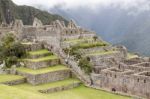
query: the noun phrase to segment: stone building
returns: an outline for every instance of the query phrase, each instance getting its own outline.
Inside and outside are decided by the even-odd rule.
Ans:
[[[150,99],[150,58],[146,58],[138,57],[128,59],[127,49],[123,46],[114,46],[108,45],[110,46],[102,46],[85,49],[80,49],[82,55],[88,56],[90,62],[92,63],[93,67],[93,72],[89,75],[84,74],[77,64],[78,62],[72,59],[68,59],[68,63],[76,74],[78,78],[84,82],[90,83],[89,85],[92,87],[96,88],[100,88],[125,94],[129,95],[133,95]],[[94,42],[93,37],[95,37],[96,33],[77,26],[73,20],[69,21],[68,25],[65,25],[64,22],[57,20],[53,22],[49,25],[43,25],[41,21],[36,18],[35,18],[32,26],[28,25],[23,25],[22,21],[20,20],[15,20],[15,22],[11,25],[6,26],[2,25],[1,24],[0,31],[0,37],[1,37],[7,32],[13,32],[20,40],[25,41],[31,42],[34,41],[40,41],[45,43],[48,49],[52,49],[52,51],[53,51],[61,57],[65,59],[68,56],[63,53],[62,49],[65,48],[72,46],[76,44],[76,42],[66,42],[66,41],[71,39],[73,40],[78,39],[77,42],[80,38],[80,43],[92,43]],[[94,52],[102,52],[104,53],[99,53],[95,55],[92,53],[96,53]],[[100,38],[98,38],[98,41],[104,41]]]

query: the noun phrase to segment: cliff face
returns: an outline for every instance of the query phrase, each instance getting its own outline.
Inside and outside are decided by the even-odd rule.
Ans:
[[[0,0],[0,23],[3,22],[5,22],[9,24],[11,22],[15,19],[21,19],[25,25],[31,25],[33,22],[34,17],[36,17],[42,21],[44,25],[45,24],[49,24],[52,21],[57,19],[62,20],[66,22],[67,22],[64,18],[58,15],[54,15],[49,13],[45,11],[42,11],[38,9],[28,6],[19,6],[15,4],[10,0]]]

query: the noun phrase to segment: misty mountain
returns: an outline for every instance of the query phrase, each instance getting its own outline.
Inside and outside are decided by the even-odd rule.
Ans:
[[[9,23],[8,24],[16,19],[21,19],[25,25],[30,24],[32,24],[34,17],[36,17],[41,20],[44,24],[48,24],[52,21],[59,19],[60,20],[65,20],[63,21],[67,22],[64,18],[56,14],[51,14],[45,11],[42,11],[33,7],[29,6],[19,6],[15,4],[10,0],[0,0],[0,23],[3,22]]]
[[[138,53],[142,55],[145,55],[150,56],[150,10],[143,11],[139,12],[138,11],[136,8],[132,8],[127,10],[126,9],[122,9],[118,7],[111,7],[113,6],[107,7],[97,7],[97,10],[93,10],[88,8],[89,7],[81,7],[74,9],[65,9],[60,6],[56,6],[48,11],[59,14],[67,18],[73,19],[80,25],[86,28],[88,28],[97,32],[97,34],[101,36],[103,39],[108,41],[114,44],[122,44],[126,46],[130,51],[133,51]]]

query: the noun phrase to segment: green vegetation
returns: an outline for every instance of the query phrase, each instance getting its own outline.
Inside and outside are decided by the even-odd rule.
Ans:
[[[90,38],[80,38],[76,39],[71,39],[63,41],[66,43],[80,43],[86,41],[92,41],[94,39]]]
[[[34,93],[30,92],[20,89],[14,87],[1,84],[0,85],[0,90],[1,88],[0,93],[0,98],[3,99],[49,99],[47,97]]]
[[[85,49],[94,47],[103,46],[107,46],[107,43],[103,42],[95,42],[93,43],[83,43],[76,45],[77,48],[81,48]]]
[[[68,70],[70,69],[65,66],[61,65],[57,65],[55,66],[51,66],[47,68],[45,68],[34,70],[26,68],[20,67],[22,68],[17,68],[17,70],[23,72],[33,74],[40,74],[50,72],[62,70]]]
[[[82,57],[79,61],[79,65],[81,68],[82,69],[86,72],[85,73],[89,74],[90,73],[92,72],[92,65],[89,60],[88,58],[84,57],[83,59]]]
[[[32,51],[31,52],[30,50],[29,55],[42,55],[45,54],[52,55],[54,54],[50,52],[46,49],[42,49],[44,50]]]
[[[3,83],[4,82],[16,80],[24,78],[24,77],[16,75],[3,74],[0,74],[0,83]]]
[[[13,65],[14,65],[18,62],[17,60],[26,56],[26,53],[25,46],[23,46],[20,42],[15,40],[16,39],[14,35],[9,33],[10,34],[6,34],[2,39],[2,41],[0,47],[0,61],[5,61],[5,64],[7,68],[9,68]]]
[[[127,55],[127,59],[137,58],[139,56],[131,53],[128,53]]]
[[[70,78],[71,79],[67,79],[60,81],[49,83],[38,85],[34,86],[30,84],[24,83],[25,84],[16,85],[15,87],[23,89],[27,89],[31,91],[32,89],[33,92],[37,92],[39,90],[50,88],[52,88],[62,86],[68,85],[74,83],[80,82],[80,81],[76,79]]]
[[[24,42],[20,44],[27,45],[32,45],[34,43],[32,42]]]
[[[133,98],[117,95],[113,94],[103,91],[90,88],[88,88],[82,85],[82,86],[75,88],[73,88],[73,89],[60,92],[53,93],[49,94],[43,94],[38,92],[37,90],[40,89],[40,85],[38,86],[32,86],[28,84],[20,84],[22,85],[18,85],[11,87],[4,87],[7,89],[3,90],[5,88],[0,86],[1,90],[0,91],[0,96],[3,95],[3,98],[1,99],[39,99],[40,96],[40,99],[131,99]],[[43,89],[45,87],[49,85],[42,85],[41,84],[41,89]],[[21,96],[26,93],[27,96],[25,98]],[[37,98],[32,97],[36,94],[37,94]],[[14,96],[10,98],[6,98],[8,97],[10,97],[8,96]],[[13,90],[15,86],[15,91],[12,90],[12,88]],[[30,97],[27,98],[28,94]],[[13,94],[17,94],[17,96],[15,95]],[[1,93],[1,91],[2,91],[4,92]],[[54,85],[55,87],[55,84]],[[14,97],[15,96],[17,97]],[[43,88],[42,87],[43,86]]]
[[[36,62],[47,61],[51,60],[60,59],[58,57],[54,55],[49,55],[51,56],[46,56],[41,58],[35,59],[22,59],[25,61]]]
[[[51,14],[45,11],[42,11],[38,9],[34,8],[30,6],[18,6],[14,4],[11,0],[0,0],[0,24],[3,20],[3,22],[7,22],[9,24],[10,22],[15,20],[16,19],[20,19],[24,21],[22,22],[26,25],[31,25],[33,22],[33,18],[36,17],[42,21],[44,25],[45,24],[48,24],[53,21],[56,20],[60,20],[65,21],[66,24],[67,22],[64,18],[60,16],[55,14]],[[7,15],[10,14],[10,18],[8,19]],[[11,10],[10,11],[10,13],[7,12],[7,9]]]
[[[101,55],[105,55],[117,53],[119,51],[100,51],[98,52],[97,52],[86,54],[86,56],[92,56]]]

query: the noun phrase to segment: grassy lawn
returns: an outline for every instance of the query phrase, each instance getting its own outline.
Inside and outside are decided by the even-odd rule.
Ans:
[[[76,46],[79,48],[81,48],[85,49],[94,47],[103,46],[107,46],[107,43],[103,42],[96,42],[92,43],[82,43]]]
[[[80,81],[76,79],[71,78],[69,79],[64,80],[51,83],[42,84],[40,85],[32,86],[31,84],[23,83],[25,84],[15,85],[16,88],[20,88],[25,90],[29,90],[33,92],[37,92],[39,90],[50,88],[58,87],[59,86],[63,86],[74,83],[80,82]]]
[[[51,60],[60,59],[58,57],[54,55],[49,55],[51,56],[46,56],[41,58],[33,59],[22,59],[25,61],[34,62],[38,62]]]
[[[16,75],[12,75],[4,74],[0,74],[0,83],[3,83],[4,82],[16,80],[24,78],[24,77]]]
[[[87,41],[92,41],[94,39],[92,38],[83,38],[79,39],[71,39],[63,41],[66,43],[77,43]]]
[[[20,44],[27,45],[32,45],[34,43],[32,42],[24,42]]]
[[[37,94],[31,92],[25,91],[21,89],[20,89],[10,86],[0,84],[0,99],[49,99],[47,97]]]
[[[47,68],[45,68],[34,70],[26,68],[20,67],[22,68],[17,68],[18,71],[27,73],[32,74],[40,74],[50,72],[62,70],[68,70],[70,69],[65,66],[61,65],[57,65],[55,66],[51,66]]]
[[[51,54],[51,55],[53,54],[46,49],[42,49],[44,50],[32,51],[31,52],[30,50],[29,55],[40,55],[47,54]]]
[[[131,53],[128,53],[127,55],[127,59],[137,58],[139,56]]]
[[[99,90],[94,89],[85,87],[86,86],[81,85],[80,87],[74,88],[73,89],[60,92],[53,93],[49,94],[43,94],[38,92],[37,89],[41,88],[37,86],[37,87],[35,86],[33,87],[30,85],[23,84],[23,85],[12,86],[19,89],[23,89],[21,90],[26,91],[32,93],[33,95],[36,94],[38,95],[36,96],[40,95],[44,97],[46,97],[46,99],[133,99],[128,97],[127,97],[113,94]],[[25,99],[23,98],[19,98],[21,97],[20,94],[22,94],[22,91],[18,91],[20,90],[13,92],[12,92],[13,94],[17,93],[16,98],[10,98],[13,99]],[[10,95],[12,94],[7,91],[4,93],[4,92],[3,90],[4,95],[6,95],[6,97],[7,97],[7,93],[11,94]],[[37,99],[39,98],[31,98],[33,99]],[[29,98],[24,98],[27,99],[31,99]],[[7,98],[3,98],[3,99],[7,99]],[[44,84],[43,86],[45,87]],[[32,95],[30,96],[32,97]],[[41,99],[43,99],[42,97]]]
[[[119,51],[99,51],[101,52],[96,52],[87,54],[86,56],[92,56],[101,55],[105,55],[117,53]]]

